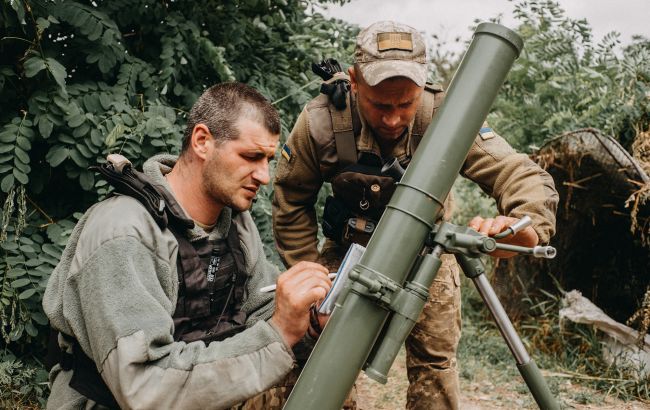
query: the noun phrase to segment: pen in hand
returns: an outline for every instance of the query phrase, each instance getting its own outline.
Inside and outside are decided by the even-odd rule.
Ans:
[[[260,288],[259,291],[263,293],[272,292],[276,290],[276,284],[272,284],[272,285],[265,286]],[[333,273],[329,273],[328,277],[330,278],[328,279],[333,279],[336,277],[336,273],[335,272]]]

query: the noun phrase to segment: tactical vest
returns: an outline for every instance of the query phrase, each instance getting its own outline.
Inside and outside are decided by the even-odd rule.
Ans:
[[[365,245],[384,211],[395,189],[396,179],[381,172],[385,161],[382,157],[371,151],[358,151],[356,141],[361,131],[361,122],[353,99],[351,95],[345,110],[338,110],[331,104],[327,106],[332,125],[331,132],[334,138],[338,160],[336,171],[330,180],[333,192],[333,196],[327,198],[323,218],[323,231],[325,236],[341,244],[358,243]],[[406,168],[434,114],[441,104],[445,94],[441,86],[426,84],[422,101],[416,113],[406,154],[397,159],[402,167]]]
[[[177,201],[165,189],[155,185],[143,174],[130,168],[130,163],[126,165],[109,162],[99,167],[94,167],[115,189],[117,193],[133,197],[145,207],[162,230],[169,229],[178,242],[177,272],[179,285],[177,302],[173,316],[175,341],[193,342],[201,340],[207,344],[213,341],[222,340],[244,330],[247,317],[242,308],[246,295],[246,284],[248,277],[244,268],[244,257],[237,232],[237,221],[233,218],[227,237],[212,243],[207,237],[189,242],[185,233],[194,226],[194,222],[186,217]],[[63,370],[74,370],[69,386],[97,403],[113,408],[119,407],[112,394],[98,373],[95,363],[84,353],[76,341],[72,341],[73,355],[61,353],[60,362]]]
[[[177,303],[173,314],[174,328],[174,340],[189,342],[201,340],[207,344],[216,340],[222,340],[239,332],[244,329],[247,316],[241,309],[246,295],[245,283],[248,277],[244,272],[244,260],[236,230],[236,221],[232,222],[227,238],[212,242],[206,237],[190,243],[183,235],[170,228],[179,243],[177,266],[179,287]]]

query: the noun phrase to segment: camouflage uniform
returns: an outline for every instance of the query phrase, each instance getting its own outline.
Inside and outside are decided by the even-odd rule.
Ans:
[[[245,401],[237,405],[230,408],[230,410],[282,410],[299,376],[299,369],[294,369],[280,384]],[[344,410],[357,410],[356,389],[353,389],[346,400],[342,408]]]
[[[376,139],[351,97],[347,110],[337,112],[325,95],[320,95],[307,104],[297,120],[279,159],[274,179],[273,224],[278,251],[288,267],[302,260],[318,261],[333,270],[338,266],[347,248],[328,239],[319,254],[317,235],[317,219],[314,207],[318,192],[325,181],[335,183],[343,170],[338,140],[333,136],[342,123],[351,124],[350,116],[357,115],[360,121],[359,130],[352,133],[358,156],[372,155],[383,160],[389,157],[396,158],[404,165],[408,165],[423,133],[444,96],[440,89],[425,88],[423,98],[413,121],[390,153],[382,153]],[[410,409],[458,408],[460,395],[456,357],[456,351],[460,335],[460,269],[452,255],[443,255],[443,264],[430,290],[431,296],[406,343],[409,384],[406,407]],[[548,242],[555,230],[555,213],[558,197],[551,177],[526,156],[515,151],[485,123],[469,152],[461,171],[462,175],[477,183],[486,192],[496,199],[500,214],[519,218],[529,214],[541,243]],[[425,64],[424,43],[420,35],[410,27],[390,22],[379,22],[362,31],[357,39],[355,58],[366,82],[372,87],[389,77],[405,76],[423,87],[426,74],[417,64]],[[444,219],[450,218],[452,198],[445,199]]]
[[[244,402],[230,408],[230,410],[281,410],[288,398],[292,388],[296,383],[299,372],[294,369],[285,379],[282,383],[249,399]]]

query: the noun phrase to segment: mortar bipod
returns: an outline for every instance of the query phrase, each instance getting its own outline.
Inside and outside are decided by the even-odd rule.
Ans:
[[[518,369],[540,409],[560,409],[559,405],[534,361],[530,357],[485,274],[485,267],[480,259],[480,255],[487,254],[498,249],[550,259],[554,258],[556,254],[555,248],[548,246],[538,246],[531,248],[498,243],[495,239],[502,239],[514,234],[531,223],[530,218],[526,216],[503,232],[492,238],[481,234],[470,228],[451,224],[445,222],[436,227],[432,233],[431,244],[434,248],[441,247],[446,252],[453,253],[466,276],[472,280],[495,321],[499,330],[516,361]]]

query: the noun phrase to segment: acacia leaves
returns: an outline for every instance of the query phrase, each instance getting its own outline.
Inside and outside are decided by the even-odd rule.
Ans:
[[[249,82],[272,101],[278,100],[285,135],[305,102],[318,92],[316,83],[305,87],[311,80],[306,76],[311,62],[327,56],[344,61],[351,56],[355,31],[341,22],[331,22],[314,12],[312,1],[288,0],[161,2],[149,0],[73,1],[12,0],[0,2],[0,199],[3,203],[0,235],[0,334],[13,352],[34,353],[45,339],[46,321],[40,307],[46,280],[57,262],[78,214],[110,193],[110,188],[87,168],[103,161],[108,153],[122,153],[139,168],[145,159],[157,153],[178,153],[188,111],[198,96],[211,84],[226,81]],[[267,254],[274,257],[270,212],[271,187],[259,197],[252,214],[259,223]]]
[[[44,70],[50,73],[55,82],[57,83],[63,92],[65,92],[65,79],[67,75],[65,67],[55,59],[50,57],[46,58],[43,58],[38,54],[34,52],[30,52],[23,65],[24,71],[27,78],[35,77],[40,72]]]
[[[79,42],[85,44],[87,54],[85,60],[87,63],[96,64],[99,69],[102,73],[107,73],[119,62],[123,61],[125,54],[125,50],[120,41],[122,36],[115,22],[97,8],[72,1],[65,1],[52,8],[52,12],[62,21],[67,23],[74,27],[78,33],[84,37],[86,41],[82,40]]]
[[[494,113],[491,123],[512,142],[522,149],[541,145],[546,139],[572,129],[591,127],[598,128],[619,139],[623,145],[629,147],[638,130],[647,130],[650,124],[650,39],[637,38],[629,46],[621,47],[618,33],[613,32],[596,42],[592,38],[591,28],[586,20],[570,19],[555,1],[533,0],[516,3],[514,13],[520,24],[518,30],[524,38],[525,48],[520,57],[516,62],[494,107]]]
[[[0,278],[0,318],[3,324],[1,335],[5,342],[16,341],[24,337],[28,341],[39,336],[38,327],[47,325],[47,319],[41,310],[40,301],[43,295],[47,281],[53,269],[58,262],[62,251],[62,246],[46,242],[42,234],[38,233],[31,227],[22,232],[18,233],[11,229],[6,238],[0,245],[4,258],[0,262],[0,268],[4,273]]]
[[[35,133],[31,128],[32,122],[24,117],[15,117],[0,130],[0,189],[6,193],[17,183],[25,185],[29,182],[29,174],[31,170],[29,152],[32,147],[32,141],[35,137]]]

